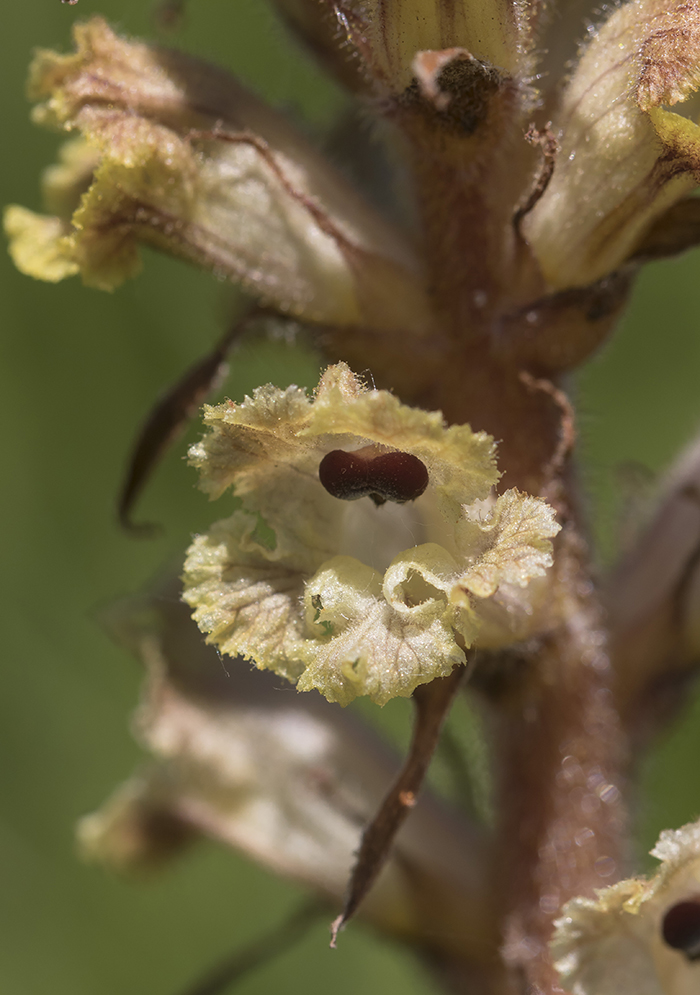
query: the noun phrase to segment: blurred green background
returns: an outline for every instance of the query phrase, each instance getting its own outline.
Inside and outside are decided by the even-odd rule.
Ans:
[[[138,665],[105,638],[94,618],[101,604],[140,587],[212,514],[182,458],[182,444],[168,456],[138,513],[166,524],[165,534],[154,542],[133,541],[114,525],[114,498],[132,435],[157,394],[215,341],[231,306],[232,292],[208,276],[148,253],[143,274],[112,296],[83,288],[76,279],[54,287],[33,282],[14,271],[7,257],[0,256],[2,348],[2,596],[4,627],[0,713],[0,995],[173,995],[206,965],[282,919],[298,900],[298,892],[230,853],[207,845],[148,885],[125,882],[75,860],[72,828],[77,818],[97,805],[139,760],[126,725],[141,681]],[[622,498],[616,467],[634,460],[658,472],[700,424],[700,253],[646,271],[620,334],[578,381],[586,483],[602,548],[608,556],[614,544]],[[82,0],[74,7],[55,0],[4,4],[0,95],[4,132],[0,200],[40,209],[38,172],[54,158],[58,138],[31,127],[23,93],[27,60],[33,46],[68,48],[71,23],[97,11],[128,33],[155,36],[150,4],[141,0]],[[305,115],[311,134],[329,121],[341,98],[291,48],[261,0],[197,0],[172,42],[234,69],[243,79],[293,115]],[[294,950],[249,978],[238,988],[242,995],[320,991],[425,995],[433,986],[407,952],[379,942],[360,925],[347,931],[338,951],[328,951],[326,925],[319,926]],[[646,850],[661,828],[678,825],[700,814],[700,711],[692,710],[647,763],[639,805],[641,843]],[[233,398],[263,382],[313,382],[313,363],[282,344],[266,344],[242,357],[226,389]]]

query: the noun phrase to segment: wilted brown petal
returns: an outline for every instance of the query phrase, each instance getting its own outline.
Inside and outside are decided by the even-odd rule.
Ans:
[[[619,707],[631,733],[643,742],[682,705],[688,684],[697,673],[700,657],[700,445],[696,441],[682,456],[663,482],[656,506],[648,521],[609,578],[606,599],[611,625],[611,642]]]
[[[111,610],[110,626],[143,661],[149,671],[145,696],[137,717],[138,736],[157,760],[117,793],[101,811],[83,821],[81,835],[89,856],[123,868],[142,866],[175,852],[170,835],[164,843],[163,825],[182,826],[183,840],[195,831],[235,847],[284,876],[290,877],[338,903],[342,899],[364,822],[372,815],[396,771],[397,761],[356,716],[313,696],[282,689],[278,678],[252,671],[239,663],[227,674],[213,648],[205,646],[185,607],[178,600],[178,585],[170,580],[156,595],[132,600]],[[479,831],[426,793],[401,837],[395,855],[365,903],[364,913],[383,929],[479,962],[494,955],[489,897],[485,892],[484,842]],[[157,823],[148,813],[158,812]]]

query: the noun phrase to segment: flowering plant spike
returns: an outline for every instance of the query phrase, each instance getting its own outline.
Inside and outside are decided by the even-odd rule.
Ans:
[[[700,244],[700,123],[700,0],[625,0],[583,32],[578,4],[547,9],[537,0],[270,0],[280,17],[346,91],[345,117],[333,132],[335,167],[291,123],[224,71],[178,51],[120,36],[99,16],[75,24],[73,53],[36,52],[28,85],[36,122],[70,136],[43,178],[44,215],[13,204],[4,213],[11,255],[22,272],[51,283],[79,274],[86,285],[113,291],[140,269],[139,246],[152,246],[238,284],[249,301],[213,351],[184,376],[150,415],[136,446],[119,510],[122,523],[157,456],[205,395],[240,337],[303,328],[325,370],[313,397],[298,387],[261,386],[245,399],[205,406],[206,435],[189,453],[207,495],[231,501],[227,516],[194,539],[185,557],[183,603],[150,595],[124,623],[149,676],[136,732],[156,759],[81,828],[84,849],[115,867],[151,867],[202,834],[234,846],[341,907],[332,939],[358,909],[381,931],[413,944],[453,993],[560,995],[687,995],[697,987],[700,932],[697,824],[664,836],[656,852],[663,866],[651,883],[624,877],[630,827],[624,804],[634,759],[682,701],[700,660],[697,555],[700,533],[697,444],[662,488],[657,510],[605,583],[598,583],[575,463],[576,415],[566,380],[610,338],[641,265]],[[418,796],[447,716],[465,704],[488,732],[467,761],[449,740],[461,812]],[[379,704],[410,697],[414,734],[401,770],[378,758],[373,738],[346,706],[362,695]],[[310,694],[273,699],[281,677]],[[223,673],[217,653],[243,659]]]

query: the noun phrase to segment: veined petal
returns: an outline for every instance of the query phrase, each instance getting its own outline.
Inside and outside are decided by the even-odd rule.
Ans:
[[[243,548],[253,532],[257,521],[251,516],[238,512],[232,518],[215,524],[207,535],[197,537],[190,548],[185,565],[188,582],[185,600],[196,609],[193,616],[199,627],[208,633],[208,640],[228,655],[254,659],[260,669],[272,669],[294,682],[303,670],[297,650],[302,634],[302,617],[299,605],[304,589],[300,566],[270,561]]]
[[[416,620],[438,613],[449,624],[460,639],[463,646],[471,646],[476,640],[479,630],[479,620],[477,612],[471,604],[466,601],[456,605],[453,595],[456,580],[459,576],[461,566],[447,550],[435,543],[427,543],[407,550],[394,559],[384,576],[383,592],[387,603],[406,620]]]
[[[397,234],[360,200],[356,193],[283,120],[222,71],[178,53],[117,37],[100,17],[75,27],[76,53],[66,56],[40,51],[31,70],[30,95],[41,103],[34,113],[38,122],[66,130],[80,129],[98,158],[93,180],[60,243],[60,251],[79,268],[86,283],[111,290],[138,269],[137,243],[146,242],[239,281],[268,303],[312,321],[425,331],[430,323],[421,277],[412,253]],[[37,261],[30,267],[34,276],[41,272]]]
[[[473,511],[460,521],[456,534],[458,547],[472,564],[459,579],[459,587],[481,598],[486,598],[493,594],[502,583],[525,587],[532,578],[543,575],[552,564],[551,538],[558,534],[560,527],[556,522],[554,510],[544,500],[520,493],[517,489],[512,489],[499,496],[492,507],[481,514]]]
[[[527,25],[524,8],[516,3],[493,0],[462,0],[447,4],[439,0],[365,0],[363,5],[368,21],[367,35],[371,54],[371,69],[395,91],[401,92],[410,85],[414,76],[413,60],[420,51],[432,50],[436,52],[457,47],[465,49],[476,59],[514,74],[521,68],[528,48]]]
[[[336,448],[352,449],[371,443],[413,454],[426,465],[443,513],[456,521],[464,504],[486,496],[499,477],[494,460],[494,441],[485,433],[474,433],[469,426],[446,426],[440,412],[426,412],[403,405],[387,391],[370,390],[341,362],[325,371],[313,400],[295,386],[282,391],[270,385],[260,388],[241,404],[226,403],[205,409],[205,423],[213,429],[190,453],[191,462],[200,470],[202,488],[216,498],[231,485],[247,506],[255,508],[276,532],[280,521],[307,520],[321,537],[338,526],[332,510],[343,506],[318,486],[318,468],[322,455]]]
[[[700,181],[700,128],[692,121],[666,108],[686,98],[700,83],[700,5],[672,0],[633,0],[617,9],[593,38],[567,86],[554,123],[560,130],[560,147],[552,179],[540,201],[523,221],[523,229],[551,286],[558,288],[590,284],[618,268],[632,253],[653,222]]]
[[[541,575],[552,560],[550,538],[559,530],[543,501],[510,491],[480,515],[467,506],[487,495],[498,477],[493,458],[493,439],[466,426],[446,427],[440,414],[409,409],[385,391],[370,390],[342,363],[325,371],[313,400],[294,386],[283,392],[268,384],[238,406],[230,402],[205,411],[211,431],[190,453],[201,473],[203,489],[216,497],[231,485],[245,508],[192,543],[185,568],[185,597],[208,640],[228,655],[240,654],[295,681],[299,690],[319,689],[328,699],[345,705],[360,693],[383,705],[390,697],[410,695],[418,685],[446,675],[465,660],[465,650],[478,639],[481,600],[507,584],[514,589]],[[497,635],[501,644],[519,638],[522,629],[512,621],[521,614],[534,615],[532,600],[513,596]],[[401,475],[406,462],[421,469],[423,490],[402,492]],[[342,468],[340,481],[321,480],[320,468],[330,454]],[[380,476],[398,465],[399,483]],[[362,516],[353,511],[361,501],[366,505]],[[360,472],[360,491],[351,476]]]
[[[449,674],[454,666],[465,662],[464,652],[458,646],[446,615],[444,601],[424,607],[417,618],[398,610],[382,596],[382,576],[351,557],[337,557],[327,563],[306,585],[305,602],[309,624],[314,627],[327,626],[325,637],[305,642],[303,651],[306,668],[297,685],[300,690],[318,689],[329,700],[346,705],[358,695],[367,695],[381,706],[394,697],[409,697],[418,685]]]

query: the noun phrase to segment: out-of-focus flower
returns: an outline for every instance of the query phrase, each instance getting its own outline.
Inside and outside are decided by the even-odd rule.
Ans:
[[[663,863],[651,880],[631,878],[599,891],[596,899],[574,899],[564,907],[552,945],[555,964],[567,989],[574,995],[693,995],[700,987],[700,823],[693,823],[674,831],[664,831],[651,854]]]
[[[205,410],[210,433],[190,454],[206,491],[216,498],[231,485],[244,507],[192,543],[185,567],[185,600],[196,609],[194,617],[211,642],[231,656],[241,655],[294,681],[300,690],[318,689],[330,700],[344,704],[362,694],[382,704],[393,696],[409,696],[418,685],[448,674],[479,636],[482,614],[487,620],[479,645],[504,645],[526,637],[532,623],[534,594],[526,586],[552,563],[550,538],[559,531],[552,509],[543,501],[511,490],[496,499],[488,496],[497,479],[493,439],[466,426],[446,427],[440,414],[408,409],[387,392],[367,389],[344,363],[327,369],[312,401],[299,389],[262,388],[239,405],[229,402]],[[416,500],[401,504],[401,492],[386,501],[386,461],[398,455],[411,458],[427,472],[425,491]],[[367,468],[360,492],[353,488],[355,469],[338,472],[353,501],[332,495],[318,470],[325,457],[339,451],[352,454]],[[401,488],[403,468],[400,464],[392,486]]]
[[[606,586],[605,596],[611,627],[611,641],[615,664],[615,689],[623,721],[639,743],[646,742],[662,723],[668,720],[682,704],[689,686],[695,679],[700,658],[700,573],[698,569],[698,550],[700,546],[700,443],[696,438],[659,482],[659,491],[624,555],[620,559]]]
[[[398,0],[389,3],[384,0],[367,0],[362,9],[366,35],[365,54],[368,70],[377,81],[395,93],[402,93],[414,84],[417,63],[441,62],[444,66],[462,54],[476,80],[487,66],[498,70],[502,76],[514,75],[526,65],[529,46],[528,12],[524,6],[504,0],[488,0],[478,3],[462,2],[447,6],[439,0]],[[460,45],[461,53],[454,47]]]
[[[179,597],[179,585],[171,579],[148,594],[113,605],[106,620],[115,637],[143,661],[147,674],[142,703],[135,719],[135,734],[153,757],[96,812],[81,820],[79,835],[83,855],[121,871],[140,872],[154,870],[202,836],[234,848],[286,878],[298,882],[337,905],[341,903],[364,823],[371,816],[397,769],[400,760],[358,716],[312,695],[300,696],[280,688],[278,679],[238,665],[225,672],[214,648],[206,646]],[[467,953],[478,962],[491,955],[493,912],[486,879],[486,842],[483,831],[427,791],[363,908],[363,915],[388,933],[416,940],[434,950]]]

